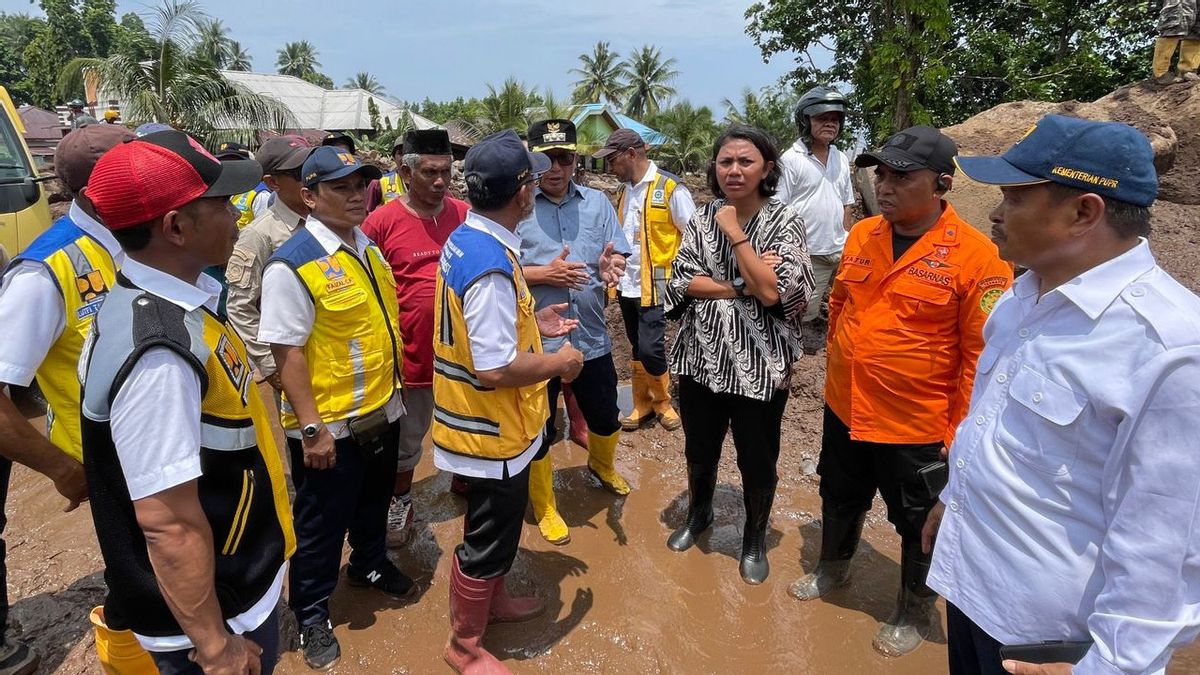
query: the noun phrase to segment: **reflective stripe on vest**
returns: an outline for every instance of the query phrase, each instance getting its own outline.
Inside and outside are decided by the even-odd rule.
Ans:
[[[405,189],[397,171],[393,171],[383,175],[379,180],[382,196],[382,203],[385,204],[401,196],[405,193]]]
[[[27,260],[44,265],[52,274],[63,298],[64,314],[64,330],[51,346],[36,373],[36,378],[49,405],[47,416],[48,434],[52,443],[77,460],[82,461],[79,376],[78,365],[85,338],[95,316],[115,282],[116,266],[109,252],[65,216],[13,261]]]
[[[681,242],[681,233],[673,222],[670,207],[671,197],[678,184],[676,180],[660,170],[652,184],[648,184],[641,214],[643,222],[638,234],[641,253],[640,280],[641,292],[641,306],[646,307],[662,304],[661,297],[670,275],[670,270]],[[622,187],[619,197],[618,213],[625,214],[626,187]]]
[[[534,315],[535,303],[514,256],[491,236],[468,227],[462,227],[452,235],[444,250],[436,281],[434,348],[435,357],[433,383],[435,406],[432,428],[433,441],[438,448],[459,455],[504,461],[520,455],[541,432],[549,415],[545,381],[521,387],[487,387],[477,378],[463,310],[463,298],[471,284],[491,272],[500,272],[512,277],[517,297],[516,326],[519,352],[542,353],[541,340]]]
[[[398,311],[394,278],[381,253],[372,245],[366,249],[366,265],[347,249],[340,249],[333,254],[304,262],[293,268],[313,299],[315,311],[314,326],[303,349],[312,379],[312,390],[321,419],[327,423],[355,417],[375,410],[386,404],[401,385],[402,342],[396,332]],[[283,409],[282,424],[287,429],[299,428],[298,422],[289,405]]]

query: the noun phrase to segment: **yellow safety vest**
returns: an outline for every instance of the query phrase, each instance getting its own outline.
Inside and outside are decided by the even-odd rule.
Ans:
[[[433,386],[435,406],[432,428],[433,441],[438,448],[455,454],[495,460],[512,459],[526,450],[542,431],[549,414],[545,382],[518,387],[495,388],[484,386],[478,379],[463,311],[463,300],[469,286],[490,272],[500,272],[513,279],[517,298],[516,326],[519,351],[541,353],[542,345],[534,314],[535,302],[521,272],[520,265],[511,252],[492,236],[469,227],[461,227],[452,234],[444,248],[436,282],[434,344],[435,357]]]
[[[406,192],[402,181],[397,170],[383,175],[379,180],[382,196],[382,205],[394,200],[401,196]]]
[[[68,216],[63,216],[12,262],[26,260],[43,264],[53,275],[63,299],[64,309],[64,328],[57,340],[52,344],[36,373],[37,380],[49,404],[47,419],[49,438],[53,444],[77,460],[82,461],[79,376],[77,368],[84,341],[95,315],[115,282],[116,266],[107,249],[77,226]]]
[[[682,182],[680,178],[659,169],[655,181],[647,187],[642,213],[642,224],[637,238],[641,253],[640,281],[641,287],[641,306],[648,307],[662,304],[661,296],[669,279],[671,267],[681,242],[681,232],[673,222],[670,207],[670,199],[677,186]],[[623,184],[618,195],[618,213],[624,217],[626,205],[626,190]]]
[[[301,229],[275,253],[271,260],[283,260],[295,272],[310,294],[315,306],[315,318],[312,331],[303,349],[309,367],[316,406],[322,420],[327,423],[356,417],[384,406],[401,386],[402,343],[397,333],[398,308],[394,278],[390,266],[375,245],[366,248],[366,264],[346,248],[341,248],[331,256],[308,230]],[[299,426],[290,406],[285,404],[281,418],[283,428],[294,429]]]
[[[237,222],[237,226],[239,230],[243,229],[253,221],[255,217],[253,209],[253,204],[256,197],[259,193],[269,190],[265,184],[260,182],[256,187],[246,192],[231,197],[230,201],[239,212],[239,217]]]

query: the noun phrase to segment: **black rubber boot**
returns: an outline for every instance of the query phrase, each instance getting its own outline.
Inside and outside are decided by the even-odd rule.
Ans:
[[[892,615],[880,628],[872,643],[875,649],[885,655],[895,657],[906,655],[918,647],[928,634],[934,622],[934,605],[938,596],[925,584],[930,565],[931,555],[922,552],[920,541],[902,543],[901,574],[901,586],[898,594],[896,607]]]
[[[775,488],[748,490],[743,493],[746,511],[746,522],[743,534],[742,550],[739,569],[742,578],[746,583],[754,585],[763,583],[769,575],[769,565],[767,557],[766,534],[775,494]]]
[[[689,462],[687,466],[688,473],[689,503],[687,519],[684,525],[675,531],[668,539],[667,546],[674,551],[685,551],[693,546],[698,535],[710,527],[713,521],[712,503],[717,479],[717,468]]]
[[[800,600],[811,600],[821,597],[833,589],[845,585],[849,582],[849,566],[860,539],[866,512],[856,512],[850,513],[823,504],[822,513],[822,543],[821,558],[815,570],[789,586],[789,594]]]

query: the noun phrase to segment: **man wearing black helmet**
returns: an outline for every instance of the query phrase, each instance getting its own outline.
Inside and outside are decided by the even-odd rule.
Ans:
[[[816,288],[802,320],[805,348],[808,353],[815,353],[820,343],[811,327],[820,312],[821,300],[829,289],[832,276],[838,268],[847,233],[853,224],[852,211],[854,200],[849,163],[845,155],[833,144],[844,124],[846,100],[838,91],[830,87],[816,86],[802,96],[796,109],[795,118],[800,137],[781,157],[782,174],[776,198],[790,206],[804,221]]]

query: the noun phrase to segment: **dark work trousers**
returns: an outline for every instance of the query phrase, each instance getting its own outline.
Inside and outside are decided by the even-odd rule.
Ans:
[[[528,466],[518,474],[496,479],[459,476],[469,488],[466,497],[467,505],[464,521],[463,543],[454,550],[461,570],[466,576],[476,579],[490,579],[508,574],[516,556],[528,500],[529,480]]]
[[[265,675],[271,674],[278,661],[280,629],[277,609],[256,629],[242,635],[262,648],[261,662],[261,672]],[[150,652],[160,675],[202,675],[202,669],[188,658],[191,648],[169,652]]]
[[[7,522],[6,511],[6,505],[11,475],[12,463],[9,459],[0,456],[0,643],[3,643],[6,633],[9,611],[9,604],[7,588],[6,543],[3,537]]]
[[[738,466],[745,490],[773,490],[777,481],[776,467],[780,449],[781,420],[789,394],[787,389],[779,389],[770,401],[763,401],[729,393],[715,393],[689,376],[679,376],[679,407],[685,438],[685,454],[687,462],[714,468],[718,465],[722,447],[727,431],[732,431]]]
[[[1000,649],[1002,645],[981,629],[968,617],[951,603],[947,602],[948,651],[949,671],[950,675],[1006,675],[1007,671],[1001,667]]]
[[[599,436],[608,436],[620,430],[619,413],[617,402],[617,377],[611,353],[585,361],[577,378],[571,382],[571,387],[589,431]],[[549,400],[550,413],[544,437],[544,444],[552,444],[555,436],[555,427],[559,395],[562,387],[561,378],[556,377],[549,380],[547,389]]]
[[[287,438],[296,493],[293,508],[297,548],[290,562],[289,581],[289,605],[295,613],[300,626],[324,622],[329,617],[328,602],[337,584],[344,541],[348,532],[351,549],[349,565],[365,574],[385,564],[387,515],[393,491],[400,425],[398,421],[392,423],[383,440],[383,450],[369,459],[365,459],[358,445],[350,438],[335,440],[336,463],[332,469],[320,470],[304,467],[302,443],[299,439]]]
[[[931,492],[918,472],[923,467],[939,461],[942,442],[919,444],[888,444],[851,440],[849,428],[825,405],[824,412],[822,446],[818,467],[820,478],[820,495],[825,506],[831,507],[848,519],[870,510],[876,490],[880,493],[887,507],[888,520],[892,523],[904,543],[919,546],[921,532],[927,515],[939,496]]]
[[[648,374],[656,377],[666,373],[668,368],[665,346],[665,322],[664,309],[661,305],[642,308],[639,298],[620,297],[619,302],[627,337],[631,346],[632,359],[641,362]]]

